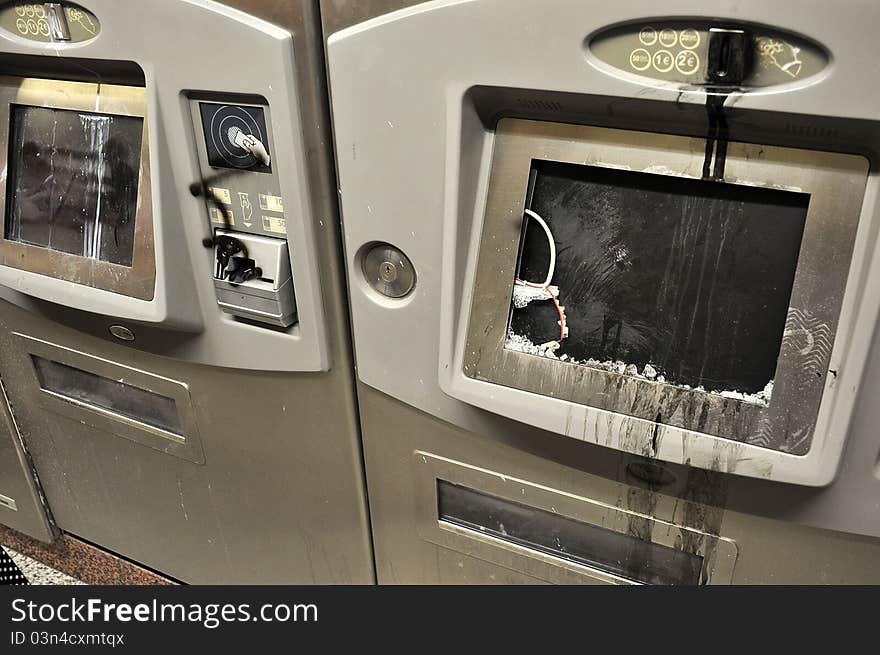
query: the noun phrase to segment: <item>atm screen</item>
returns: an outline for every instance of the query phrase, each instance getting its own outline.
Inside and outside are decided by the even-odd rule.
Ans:
[[[6,213],[4,234],[6,239],[83,257],[131,267],[134,248],[143,119],[139,117],[92,113],[80,111],[15,105],[11,108]]]
[[[535,161],[529,207],[546,221],[553,235],[557,252],[552,284],[558,287],[558,302],[564,309],[568,333],[554,356],[632,374],[709,391],[760,394],[774,377],[805,226],[809,194],[607,168]],[[541,300],[512,308],[511,332],[537,344],[559,339],[559,313],[552,301]],[[548,236],[536,220],[528,220],[516,277],[531,281],[544,280],[549,270]]]

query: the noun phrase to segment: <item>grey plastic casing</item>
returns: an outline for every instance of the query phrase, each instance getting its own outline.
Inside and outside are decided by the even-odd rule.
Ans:
[[[358,373],[362,382],[446,421],[477,432],[492,425],[481,409],[564,435],[567,422],[614,418],[606,412],[467,378],[461,368],[487,189],[496,115],[481,113],[480,98],[496,93],[504,114],[561,121],[585,120],[558,98],[589,97],[600,125],[675,132],[635,103],[694,108],[690,116],[698,116],[705,94],[616,72],[594,60],[584,44],[590,35],[609,26],[633,20],[649,21],[658,11],[654,3],[590,3],[556,0],[538,3],[495,0],[435,0],[375,18],[330,35],[327,48]],[[751,140],[871,155],[877,148],[876,120],[880,91],[862,82],[871,77],[877,52],[864,52],[864,43],[852,38],[862,24],[880,16],[872,3],[853,2],[835,10],[834,22],[822,17],[828,6],[814,1],[799,3],[799,9],[747,0],[719,15],[706,16],[701,2],[678,2],[662,7],[665,16],[763,24],[807,36],[827,48],[833,61],[821,74],[806,81],[729,98],[739,117],[752,111],[799,118],[772,130],[756,120],[741,132]],[[829,376],[813,446],[805,457],[712,438],[694,438],[682,431],[663,442],[658,458],[742,475],[811,486],[828,485],[838,472],[880,309],[878,177],[872,172],[868,181]],[[366,243],[388,241],[411,257],[417,273],[416,289],[406,298],[391,301],[368,288],[358,264]],[[874,474],[874,453],[849,467],[848,486],[877,495],[880,482]],[[810,115],[847,123],[839,132],[812,128]],[[615,448],[644,453],[643,444],[627,444],[603,433]],[[876,524],[856,529],[875,532]],[[617,99],[632,99],[632,109]]]
[[[153,300],[144,301],[11,268],[0,291],[1,298],[107,338],[107,326],[124,321],[138,337],[134,346],[187,361],[258,370],[325,371],[330,367],[318,264],[314,255],[316,234],[331,217],[317,216],[307,189],[307,153],[303,141],[292,34],[236,9],[206,0],[186,0],[172,3],[156,0],[138,2],[137,20],[128,19],[113,0],[84,0],[78,3],[101,17],[101,32],[89,42],[44,45],[0,31],[0,49],[19,54],[135,61],[143,70],[146,79],[148,136],[151,166],[153,213],[156,259],[156,286]],[[283,332],[236,320],[217,306],[213,282],[213,251],[201,245],[208,232],[205,201],[190,194],[189,185],[200,178],[196,143],[188,96],[206,93],[218,99],[247,95],[263,98],[271,109],[271,131],[275,144],[292,144],[292,148],[271,153],[284,198],[292,274],[295,281],[300,321]],[[144,34],[163,34],[164,44],[158,49]],[[209,57],[212,65],[207,67],[194,51]]]

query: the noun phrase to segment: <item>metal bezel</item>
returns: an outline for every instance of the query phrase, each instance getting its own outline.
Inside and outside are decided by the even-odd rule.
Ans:
[[[521,221],[532,160],[545,160],[634,170],[699,179],[706,146],[702,139],[583,126],[505,119],[498,126],[476,277],[463,362],[464,374],[471,378],[624,415],[614,428],[623,449],[651,456],[651,431],[668,426],[797,455],[806,454],[810,449],[820,404],[829,383],[828,369],[849,268],[868,171],[867,160],[857,156],[739,143],[729,143],[725,182],[800,191],[811,196],[771,400],[768,407],[505,349],[515,268],[521,234]]]
[[[146,104],[145,88],[29,78],[0,77],[0,170],[6,170],[9,150],[10,106],[21,105],[140,117],[144,119],[142,136],[137,208],[135,220],[135,240],[131,267],[92,259],[6,239],[0,234],[0,265],[18,269],[147,301],[154,299],[156,276]],[[6,175],[0,178],[0,216],[6,217]]]

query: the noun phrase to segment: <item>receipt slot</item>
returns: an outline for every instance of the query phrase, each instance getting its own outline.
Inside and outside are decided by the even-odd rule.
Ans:
[[[859,36],[864,8],[818,8],[800,13],[766,3],[685,3],[665,17],[651,3],[452,1],[338,2],[322,1],[366,466],[379,580],[399,582],[559,582],[688,584],[877,581],[880,528],[873,505],[878,489],[876,318],[880,309],[875,94],[863,86],[878,46]],[[370,255],[379,243],[406,258],[415,283],[405,296],[389,294]]]
[[[51,15],[41,3],[6,2],[0,5],[0,165],[0,210],[4,223],[0,247],[0,374],[11,410],[0,423],[0,450],[10,455],[0,467],[0,522],[44,540],[65,532],[185,583],[369,583],[373,576],[339,247],[317,4],[154,0],[135,4],[85,0],[54,3]]]

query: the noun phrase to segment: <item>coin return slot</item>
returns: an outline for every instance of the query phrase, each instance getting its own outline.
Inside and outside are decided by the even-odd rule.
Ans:
[[[437,480],[438,516],[440,521],[477,532],[534,551],[562,559],[630,581],[647,584],[699,585],[704,557],[660,544],[641,540],[633,536],[575,520],[558,514],[492,496],[442,480]]]
[[[30,355],[40,387],[43,391],[79,406],[89,408],[104,414],[116,415],[176,435],[184,434],[176,402],[174,399],[147,390],[34,355]]]

